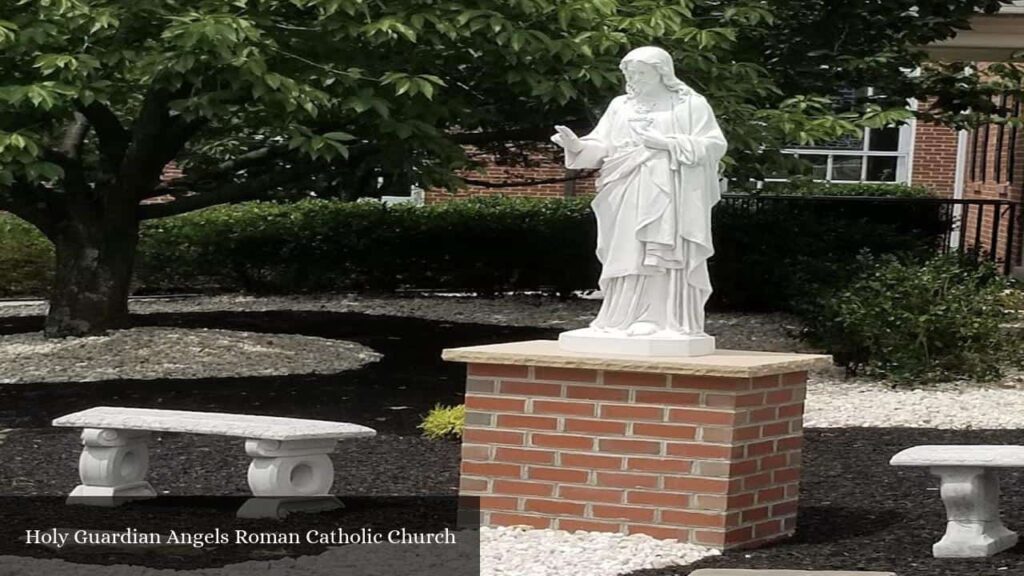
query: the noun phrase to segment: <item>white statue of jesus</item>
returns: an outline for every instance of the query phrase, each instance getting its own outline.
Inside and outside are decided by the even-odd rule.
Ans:
[[[567,169],[600,168],[596,196],[591,204],[598,221],[597,257],[603,265],[599,283],[604,299],[599,314],[588,329],[564,333],[560,339],[562,347],[582,351],[687,356],[713,353],[715,340],[704,332],[704,308],[712,290],[706,261],[712,256],[711,209],[720,198],[718,166],[728,146],[707,100],[675,76],[671,55],[657,47],[640,47],[627,54],[619,65],[626,78],[627,94],[614,98],[592,132],[581,138],[562,125],[551,139],[564,149]]]

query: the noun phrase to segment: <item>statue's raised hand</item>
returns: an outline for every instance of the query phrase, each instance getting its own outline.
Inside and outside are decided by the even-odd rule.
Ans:
[[[555,125],[557,133],[550,138],[553,142],[569,152],[578,153],[584,149],[583,143],[575,133],[568,127],[560,125]]]

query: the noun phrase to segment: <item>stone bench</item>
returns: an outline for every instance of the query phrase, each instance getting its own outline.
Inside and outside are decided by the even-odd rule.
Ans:
[[[1024,467],[1024,446],[1000,445],[923,445],[907,449],[895,455],[889,463],[894,466],[928,466],[932,474],[940,477],[940,494],[947,513],[947,526],[943,538],[933,545],[933,556],[938,557],[987,557],[1014,546],[1018,539],[1017,534],[1005,528],[1000,519],[999,506],[999,483],[995,468]]]
[[[79,462],[80,484],[70,493],[69,503],[113,506],[129,500],[156,497],[156,492],[146,479],[149,462],[148,439],[151,432],[170,432],[227,436],[245,438],[245,452],[253,458],[248,471],[248,483],[254,497],[239,510],[239,517],[281,516],[289,511],[334,508],[341,505],[328,495],[334,480],[334,468],[329,456],[339,439],[375,436],[376,430],[356,424],[252,415],[113,407],[96,407],[60,417],[51,422],[54,426],[84,428],[81,436],[83,449]]]

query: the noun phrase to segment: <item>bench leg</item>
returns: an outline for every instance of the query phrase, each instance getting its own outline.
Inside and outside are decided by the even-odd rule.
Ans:
[[[933,467],[930,471],[941,479],[940,494],[947,512],[947,527],[944,537],[933,546],[933,556],[938,557],[988,557],[1014,546],[1018,539],[1017,534],[1005,528],[1000,519],[999,510],[999,485],[996,470],[981,468],[954,467]]]
[[[68,503],[103,506],[115,506],[130,500],[156,497],[156,492],[145,479],[149,464],[148,443],[149,432],[143,431],[87,428],[81,434],[83,449],[79,461],[79,473],[82,484],[76,487],[68,497]]]
[[[281,441],[248,439],[246,443],[246,452],[253,458],[248,471],[248,483],[255,498],[247,502],[238,512],[239,517],[281,517],[296,511],[319,511],[339,508],[342,504],[329,495],[334,479],[334,467],[329,455],[335,448],[337,440],[307,440]]]

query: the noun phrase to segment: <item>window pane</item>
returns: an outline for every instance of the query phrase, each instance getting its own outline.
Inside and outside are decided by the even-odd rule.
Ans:
[[[863,163],[863,157],[857,156],[843,156],[837,155],[833,157],[833,165],[832,180],[857,181],[861,181],[861,174]]]
[[[879,181],[892,182],[896,181],[897,157],[868,157],[866,179],[869,181]]]
[[[899,133],[900,131],[898,127],[889,127],[880,129],[871,129],[869,132],[869,150],[874,151],[897,151],[899,146]]]
[[[827,180],[827,163],[828,157],[825,155],[799,155],[800,159],[811,164],[810,176],[814,179],[819,180]]]

